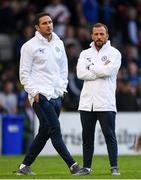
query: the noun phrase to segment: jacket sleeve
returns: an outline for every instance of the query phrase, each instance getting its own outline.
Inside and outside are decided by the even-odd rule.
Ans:
[[[60,64],[60,68],[61,80],[61,88],[63,92],[67,92],[66,87],[67,89],[68,79],[68,61],[67,57],[63,43],[62,41],[62,55]]]
[[[88,69],[90,68],[88,68],[90,63],[87,62],[89,61],[87,61],[84,53],[83,50],[80,54],[77,65],[77,76],[79,79],[86,80],[86,81],[89,80],[89,81],[94,80],[96,79],[96,75],[91,71]]]
[[[110,76],[114,74],[117,74],[121,64],[121,56],[120,52],[118,52],[114,54],[108,59],[109,61],[110,62],[106,64],[106,62],[94,64],[92,64],[89,66],[89,70],[95,74],[97,79],[98,78],[106,77]]]
[[[24,87],[25,91],[33,97],[37,94],[39,93],[35,87],[35,84],[34,84],[32,79],[31,76],[32,67],[33,63],[33,59],[32,50],[29,46],[25,45],[23,45],[21,49],[20,67],[19,75],[20,77],[20,81],[21,83]]]

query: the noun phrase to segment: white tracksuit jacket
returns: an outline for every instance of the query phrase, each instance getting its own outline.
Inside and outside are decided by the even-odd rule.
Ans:
[[[115,48],[110,45],[110,41],[107,41],[100,50],[101,51],[97,51],[93,42],[91,43],[91,47],[88,49],[82,51],[78,60],[77,69],[77,74],[78,78],[84,80],[84,84],[81,92],[79,106],[78,110],[91,111],[115,111],[116,113],[116,102],[115,98],[116,82],[116,77],[121,64],[121,55],[119,51]]]
[[[64,47],[63,43],[58,36],[54,33],[52,33],[52,39],[49,43],[39,32],[36,32],[35,36],[24,44],[21,49],[20,70],[20,80],[28,94],[29,94],[29,99],[31,104],[33,103],[34,97],[36,94],[40,93],[45,96],[46,96],[48,100],[52,98],[56,98],[63,95],[64,91],[65,93],[68,81],[67,79],[68,77],[68,65],[67,58]]]

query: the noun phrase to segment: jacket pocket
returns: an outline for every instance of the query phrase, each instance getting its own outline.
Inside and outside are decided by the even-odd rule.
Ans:
[[[39,101],[44,102],[44,101],[48,101],[46,97],[43,95],[39,93]]]

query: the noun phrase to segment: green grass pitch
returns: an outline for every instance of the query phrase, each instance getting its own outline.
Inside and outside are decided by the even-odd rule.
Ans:
[[[63,160],[58,156],[39,156],[33,164],[31,169],[38,175],[32,176],[17,176],[12,172],[18,169],[17,168],[21,161],[23,160],[24,156],[0,156],[0,179],[141,179],[141,155],[138,156],[119,156],[119,166],[121,175],[116,177],[111,176],[110,174],[108,157],[106,156],[94,156],[93,159],[92,169],[93,171],[92,175],[88,176],[72,176]],[[77,160],[80,165],[82,165],[82,156],[74,156],[75,160]]]

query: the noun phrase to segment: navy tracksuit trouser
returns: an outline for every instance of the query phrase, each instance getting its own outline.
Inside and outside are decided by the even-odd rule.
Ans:
[[[33,103],[33,108],[39,120],[39,128],[38,133],[32,143],[23,161],[23,164],[30,166],[41,151],[44,147],[48,139],[50,138],[53,145],[56,150],[67,164],[69,168],[75,162],[67,149],[67,148],[62,139],[62,136],[60,126],[59,118],[61,106],[61,98],[53,99],[49,100],[48,101],[46,97],[40,94],[40,99],[38,103],[36,102]]]
[[[106,142],[109,158],[111,168],[112,167],[117,167],[117,142],[115,132],[115,119],[116,113],[111,111],[96,112],[80,111],[81,121],[82,127],[82,131],[83,149],[83,166],[86,167],[90,168],[91,167],[94,149],[94,141],[95,127],[98,119]]]

